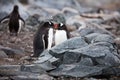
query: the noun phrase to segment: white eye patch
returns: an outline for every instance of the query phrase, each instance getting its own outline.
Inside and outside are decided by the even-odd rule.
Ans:
[[[63,26],[63,23],[60,23],[60,26]]]
[[[51,22],[49,21],[50,26],[51,24]]]

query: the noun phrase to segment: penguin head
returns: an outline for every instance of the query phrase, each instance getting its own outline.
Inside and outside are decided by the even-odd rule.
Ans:
[[[57,24],[54,24],[54,28],[60,30],[65,30],[66,28],[65,24],[61,23]]]
[[[47,28],[52,28],[53,27],[53,23],[49,21],[48,21],[44,23],[44,26]]]
[[[19,8],[18,5],[14,5],[14,7],[13,11],[16,12],[17,12]]]

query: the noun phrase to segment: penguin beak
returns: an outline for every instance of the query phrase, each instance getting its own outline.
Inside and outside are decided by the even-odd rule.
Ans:
[[[54,24],[54,28],[57,29],[58,29],[58,24]]]

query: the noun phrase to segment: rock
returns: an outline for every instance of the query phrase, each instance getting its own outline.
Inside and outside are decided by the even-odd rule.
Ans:
[[[54,69],[57,68],[50,63],[52,62],[47,61],[43,63],[37,63],[36,66],[37,66],[45,70],[45,71],[49,71]]]
[[[10,1],[12,0],[8,0],[7,2],[3,0],[0,0],[0,3],[4,5],[8,5],[8,4],[16,2],[14,1],[16,0]]]
[[[11,79],[16,80],[38,80],[39,78],[39,74],[29,73],[23,72],[21,76],[20,74],[16,76],[12,76]]]
[[[29,25],[34,26],[38,24],[40,22],[38,20],[40,16],[36,14],[33,15],[28,17],[26,21],[26,24]]]
[[[76,64],[77,65],[73,64],[65,65],[67,64],[63,65],[65,64],[61,65],[60,65],[58,69],[57,67],[57,69],[50,72],[50,75],[55,76],[65,76],[78,77],[82,78],[85,77],[93,76],[101,74],[103,69],[105,69],[105,67],[89,66],[80,65]]]
[[[85,36],[85,38],[86,42],[90,44],[92,41],[94,39],[98,36],[102,34],[99,33],[92,33]]]
[[[89,34],[85,36],[85,40],[89,43],[102,42],[114,43],[114,41],[113,37],[107,34],[94,33],[90,33],[92,34]]]
[[[0,80],[9,80],[9,78],[7,77],[0,77]]]
[[[117,48],[120,49],[120,38],[116,38],[115,41],[116,45],[117,43]]]
[[[91,58],[81,57],[81,59],[79,63],[81,65],[89,66],[93,66],[93,63]]]
[[[46,74],[43,74],[39,76],[39,80],[54,80],[53,77],[50,76]]]
[[[70,25],[67,25],[67,30],[70,32],[78,30],[77,29],[77,27],[73,25],[74,26]]]
[[[33,74],[32,76],[32,74],[28,76],[23,75],[13,76],[12,75],[11,79],[16,80],[53,80],[53,77],[50,76],[46,74],[39,75],[35,75]]]
[[[108,9],[112,10],[120,7],[120,6],[117,6],[116,4],[120,2],[119,0],[115,0],[113,3],[112,0],[106,0],[108,1],[100,0],[101,1],[97,0],[84,0],[86,1],[81,0],[77,0],[78,2],[82,4],[82,6],[95,7],[93,8],[100,7],[98,8]],[[119,5],[120,4],[118,4],[118,5]]]
[[[0,12],[0,20],[4,18],[4,17],[8,15],[8,13],[6,12]]]
[[[29,1],[28,0],[24,0],[23,2],[23,0],[19,0],[20,3],[28,5],[26,4],[29,4]]]
[[[75,31],[70,32],[71,37],[80,37],[80,35],[78,31],[77,30]]]
[[[120,68],[118,67],[110,67],[108,68],[103,70],[103,75],[114,75],[119,77],[120,75]]]
[[[10,79],[19,80],[40,80],[38,79],[46,80],[50,79],[50,80],[53,78],[49,76],[48,76],[44,69],[43,69],[40,67],[33,64],[29,65],[1,65],[0,68],[0,76],[1,74],[3,78],[4,77],[9,76],[7,77],[11,76]]]
[[[59,59],[59,63],[56,67],[55,69],[50,71],[50,75],[55,76],[61,76],[78,77],[85,77],[98,76],[96,77],[103,75],[110,75],[110,74],[114,75],[119,74],[119,70],[117,67],[118,71],[117,73],[113,73],[113,71],[114,70],[110,69],[112,71],[108,74],[106,70],[115,66],[119,67],[120,62],[120,58],[115,47],[114,42],[114,37],[113,37],[110,35],[102,33],[96,32],[95,34],[94,32],[90,34],[86,34],[85,38],[81,37],[78,37],[72,38],[64,42],[59,45],[55,46],[54,47],[50,49],[49,53],[54,57],[60,58]],[[102,71],[106,71],[106,73],[104,72]]]
[[[68,40],[60,44],[55,46],[51,49],[50,49],[49,53],[53,56],[58,58],[62,57],[59,55],[63,55],[64,53],[65,52],[72,49],[73,50],[74,49],[83,47],[88,45],[84,40],[82,37],[77,37],[69,39]]]
[[[1,65],[0,68],[0,70],[11,70],[15,71],[16,70],[20,70],[20,67],[22,66],[18,65]]]
[[[8,30],[8,25],[4,23],[9,23],[7,22],[3,23],[1,23],[0,26],[0,31],[4,31],[7,32]]]
[[[8,57],[4,51],[0,50],[0,58],[8,58]]]
[[[99,65],[114,66],[115,64],[119,64],[120,63],[119,58],[118,54],[117,56],[117,51],[116,54],[112,54],[114,53],[114,49],[113,51],[114,48],[111,49],[109,45],[109,47],[104,45],[106,44],[104,43],[98,43],[100,44],[96,43],[98,44],[91,44],[88,46],[82,48],[68,51],[68,54],[70,52],[72,54],[77,53],[79,53],[79,55],[82,55],[90,58],[94,60],[92,61],[96,63],[95,64]],[[73,51],[73,53],[71,52]]]
[[[63,12],[67,20],[69,17],[76,15],[79,15],[79,11],[76,10],[76,9],[68,7],[66,7],[62,9],[62,14]]]
[[[86,26],[86,23],[82,17],[79,16],[81,15],[75,15],[77,16],[73,16],[69,17],[66,21],[66,24],[77,26],[75,27],[79,29],[80,28],[86,28],[87,24]]]
[[[114,40],[112,36],[104,34],[102,34],[97,36],[93,39],[92,43],[93,41],[93,43],[98,42],[103,42],[114,43]]]
[[[80,30],[79,30],[79,33],[81,36],[85,36],[92,33],[100,33],[100,34],[107,34],[114,37],[113,34],[110,33],[109,31],[103,29],[101,29],[97,27],[92,27],[92,26],[91,27],[87,27]],[[90,26],[90,25],[89,25]]]
[[[21,65],[20,70],[20,71],[25,72],[33,73],[38,74],[39,73],[40,74],[47,73],[44,71],[46,70],[42,68],[42,67],[35,64],[30,64],[32,65]]]
[[[21,50],[13,49],[6,47],[0,46],[0,49],[6,53],[8,57],[21,57],[25,55],[23,51]]]
[[[46,7],[50,8],[48,7],[53,8],[60,9],[61,10],[65,7],[69,7],[76,8],[76,5],[74,1],[73,0],[69,0],[63,1],[65,0],[57,1],[56,0],[50,1],[41,1],[37,0],[39,1],[30,1],[30,4],[36,5],[40,7]],[[66,5],[66,3],[67,3],[67,4]]]
[[[34,62],[36,65],[37,66],[42,68],[47,71],[55,69],[56,67],[51,64],[55,64],[55,63],[59,64],[57,63],[58,59],[54,57],[50,54],[49,54],[48,50],[46,50],[42,52],[38,59],[39,60],[34,61]]]
[[[57,14],[53,16],[53,21],[58,22],[56,23],[61,23],[66,24],[66,20],[64,16],[64,14]]]
[[[63,58],[61,57],[62,62],[60,63],[63,64],[71,64],[79,62],[80,59],[80,57],[81,59],[80,54],[76,53],[66,52],[64,52]]]

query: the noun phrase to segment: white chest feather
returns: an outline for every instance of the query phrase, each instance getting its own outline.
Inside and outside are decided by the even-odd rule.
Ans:
[[[48,49],[47,47],[48,51],[52,46],[53,40],[53,29],[51,27],[48,32]]]
[[[19,22],[19,28],[18,33],[19,33],[22,27],[23,23],[20,19]]]
[[[67,35],[66,31],[62,30],[56,30],[55,37],[55,45],[57,45],[65,41],[66,39],[67,41]]]

